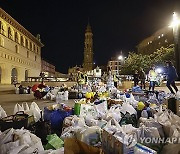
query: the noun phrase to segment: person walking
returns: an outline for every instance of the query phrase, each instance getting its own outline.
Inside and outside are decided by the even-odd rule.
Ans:
[[[139,79],[141,83],[140,82],[141,86],[140,85],[141,89],[144,88],[145,89],[146,88],[145,85],[146,75],[143,69],[144,68],[140,68],[139,75]]]
[[[134,86],[135,88],[138,84],[139,80],[138,71],[136,69],[133,77],[134,77]]]
[[[152,88],[153,93],[154,91],[155,86],[156,82],[157,74],[155,71],[155,66],[152,66],[151,70],[149,72],[148,77],[150,82],[149,87],[149,92]]]
[[[175,84],[175,81],[178,77],[176,70],[171,61],[167,61],[166,63],[167,67],[167,72],[166,73],[167,77],[167,81],[166,85],[172,94],[176,94],[175,93],[172,88],[172,86],[175,90],[177,94],[178,89]]]

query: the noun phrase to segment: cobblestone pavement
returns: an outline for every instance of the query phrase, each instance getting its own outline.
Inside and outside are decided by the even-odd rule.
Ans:
[[[43,110],[45,106],[49,106],[50,105],[55,104],[55,101],[45,100],[38,100],[34,98],[33,94],[20,94],[22,95],[9,93],[4,92],[0,92],[0,104],[4,109],[7,113],[9,115],[13,114],[13,110],[16,103],[20,103],[21,104],[23,102],[27,102],[29,104],[33,101],[35,101],[39,106],[42,110]],[[72,99],[67,101],[62,101],[62,103],[64,103],[72,107],[74,104],[74,100]],[[167,92],[169,92],[167,88],[168,87],[156,87],[155,90],[163,90]],[[180,86],[177,87],[180,89]]]

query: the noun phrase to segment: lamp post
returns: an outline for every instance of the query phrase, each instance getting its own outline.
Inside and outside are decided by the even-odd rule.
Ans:
[[[179,54],[180,50],[180,46],[179,41],[180,41],[179,36],[179,30],[180,20],[179,20],[176,12],[173,13],[173,18],[171,23],[170,26],[170,28],[171,26],[173,30],[174,44],[175,59],[176,63],[175,63],[178,76],[178,81],[180,78],[180,52]]]
[[[120,67],[121,69],[120,65],[121,66],[124,59],[123,55],[122,54],[118,56],[119,63],[118,66],[118,73],[120,76],[120,70],[121,72]]]

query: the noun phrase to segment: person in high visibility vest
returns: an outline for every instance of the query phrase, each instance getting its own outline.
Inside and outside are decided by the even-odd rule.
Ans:
[[[118,79],[116,75],[113,76],[114,86],[117,88]]]
[[[149,92],[151,89],[151,87],[153,92],[154,90],[157,78],[157,73],[155,71],[155,66],[152,66],[151,70],[149,72],[148,76],[150,83],[149,88]]]

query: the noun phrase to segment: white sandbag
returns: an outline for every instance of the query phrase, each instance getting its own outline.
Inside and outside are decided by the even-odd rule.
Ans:
[[[5,111],[0,104],[0,119],[6,117],[7,117],[7,115]]]

